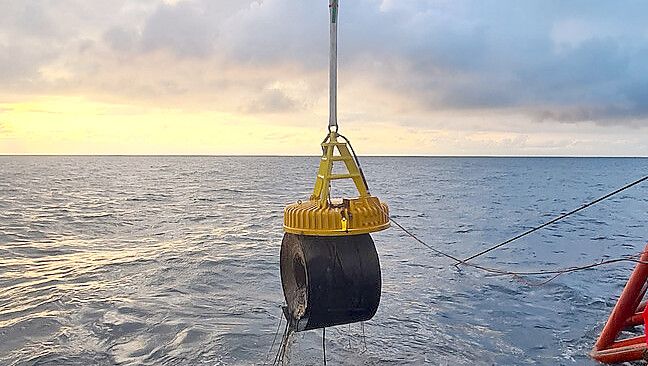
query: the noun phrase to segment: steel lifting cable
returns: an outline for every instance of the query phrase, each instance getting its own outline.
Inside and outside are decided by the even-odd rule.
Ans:
[[[279,321],[277,327],[271,346],[266,355],[263,365],[265,366],[267,363],[269,359],[269,357],[273,349],[276,342],[279,331],[282,323],[283,317],[283,309],[279,317]]]
[[[323,328],[322,329],[322,341],[323,359],[323,363],[325,366],[327,365],[326,348],[326,327],[325,327]]]

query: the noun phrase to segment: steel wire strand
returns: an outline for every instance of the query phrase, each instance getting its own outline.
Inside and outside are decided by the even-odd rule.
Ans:
[[[578,208],[574,209],[551,220],[504,241],[479,252],[464,259],[455,265],[465,265],[469,261],[492,251],[530,234],[552,224],[576,213],[628,189],[645,181],[648,180],[648,176],[645,176],[620,188],[583,205]]]
[[[281,311],[281,313],[279,317],[279,321],[277,327],[271,346],[266,355],[263,365],[265,366],[269,360],[269,357],[274,347],[275,346],[279,331],[280,330],[283,318],[283,311]]]
[[[640,252],[636,254],[597,262],[580,266],[574,266],[556,269],[532,271],[513,271],[485,266],[477,264],[463,262],[457,257],[437,249],[422,240],[405,228],[393,218],[389,219],[406,234],[416,241],[437,254],[453,260],[457,264],[461,263],[469,267],[477,269],[495,276],[511,276],[530,286],[541,286],[547,284],[564,274],[586,270],[601,266],[622,262],[631,262],[635,263],[648,264],[648,262],[635,259],[645,252]],[[539,282],[528,281],[525,276],[531,277],[538,276],[544,276],[547,275],[554,275],[546,280]]]

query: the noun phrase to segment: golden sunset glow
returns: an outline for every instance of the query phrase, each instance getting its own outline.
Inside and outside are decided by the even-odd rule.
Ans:
[[[86,2],[76,7],[45,5],[33,9],[18,1],[0,5],[7,22],[0,25],[0,63],[0,154],[319,154],[318,143],[326,132],[328,117],[328,9],[325,2],[248,1],[205,2],[200,0],[122,1],[105,3]],[[645,97],[645,65],[640,50],[646,47],[644,22],[610,21],[605,10],[577,20],[569,9],[556,9],[536,23],[519,26],[503,4],[483,10],[480,3],[469,7],[443,2],[436,4],[383,1],[346,3],[340,15],[339,113],[340,131],[352,140],[362,155],[648,155],[648,115]]]
[[[2,125],[3,152],[14,152],[28,154],[190,154],[249,154],[291,153],[290,149],[283,149],[278,139],[285,139],[292,133],[291,143],[305,146],[308,138],[299,138],[305,133],[299,128],[261,123],[255,119],[216,112],[194,112],[175,109],[146,108],[93,102],[77,98],[46,98],[35,102],[7,104],[0,105],[5,111],[5,121]],[[310,136],[316,140],[318,136]]]
[[[312,114],[298,114],[293,116],[307,121],[300,125],[300,120],[287,121],[280,116],[260,117],[210,111],[190,111],[177,108],[158,108],[91,101],[76,97],[43,97],[34,101],[0,104],[3,118],[0,124],[0,154],[73,154],[165,155],[169,154],[224,155],[315,155],[319,153],[318,141],[322,139],[325,130],[326,114]],[[572,126],[566,126],[552,133],[533,133],[485,130],[478,128],[479,116],[463,115],[462,126],[473,126],[468,130],[451,127],[434,129],[408,127],[385,122],[366,123],[350,122],[343,131],[360,151],[368,155],[478,155],[482,154],[507,155],[507,148],[524,144],[527,148],[523,153],[529,154],[548,153],[560,154],[562,146],[557,146],[553,152],[550,145],[560,140],[563,131],[568,131]],[[597,145],[596,137],[583,134],[573,143],[576,148]],[[456,116],[439,113],[433,115],[440,120],[456,120]],[[619,146],[609,146],[610,154]]]

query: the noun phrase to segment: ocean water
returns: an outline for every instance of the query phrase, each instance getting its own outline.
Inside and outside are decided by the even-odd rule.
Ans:
[[[282,234],[282,209],[286,204],[309,197],[318,157],[4,157],[0,157],[0,365],[261,365],[267,357],[279,322],[283,298],[279,275],[279,251]],[[328,364],[370,365],[429,364],[455,365],[484,364],[595,365],[587,356],[634,264],[626,262],[563,276],[540,288],[506,277],[494,277],[471,269],[457,270],[450,263],[393,228],[373,235],[381,260],[383,283],[381,306],[372,321],[327,329]],[[435,247],[458,256],[466,256],[647,174],[648,159],[584,158],[414,158],[366,157],[361,159],[372,192],[388,202],[394,218]],[[648,183],[633,188],[550,227],[474,261],[481,264],[514,270],[534,270],[578,265],[640,252],[648,240]],[[321,331],[298,333],[290,345],[288,362],[295,365],[322,364]]]

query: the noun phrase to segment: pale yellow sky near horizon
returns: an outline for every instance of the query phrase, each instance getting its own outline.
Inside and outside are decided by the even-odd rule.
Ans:
[[[317,155],[328,122],[328,2],[197,0],[119,0],[107,2],[67,0],[64,4],[8,2],[0,4],[4,21],[0,21],[0,154],[247,155]],[[647,70],[642,51],[648,49],[648,25],[627,15],[641,12],[630,7],[611,18],[608,4],[592,5],[582,17],[580,5],[544,6],[519,5],[522,12],[539,16],[521,24],[513,8],[503,2],[486,6],[481,2],[402,2],[382,0],[345,1],[340,11],[339,130],[350,139],[360,155],[648,156]]]
[[[275,123],[254,115],[223,113],[212,111],[188,111],[178,108],[165,108],[93,101],[77,97],[44,97],[31,102],[0,103],[0,154],[5,155],[317,155],[320,150],[318,144],[326,133],[326,111],[316,114],[304,123]],[[619,146],[611,145],[601,148],[597,134],[582,133],[578,141],[564,142],[564,132],[574,127],[570,124],[563,125],[561,130],[550,133],[537,132],[529,133],[487,129],[465,130],[468,118],[458,115],[446,117],[464,120],[461,129],[445,128],[428,129],[381,122],[371,124],[352,122],[347,128],[341,120],[341,132],[350,138],[361,155],[540,155],[612,156],[619,155]],[[265,118],[281,120],[281,116],[266,116]],[[594,130],[603,128],[592,125],[587,127]],[[299,113],[306,120],[309,113]]]

